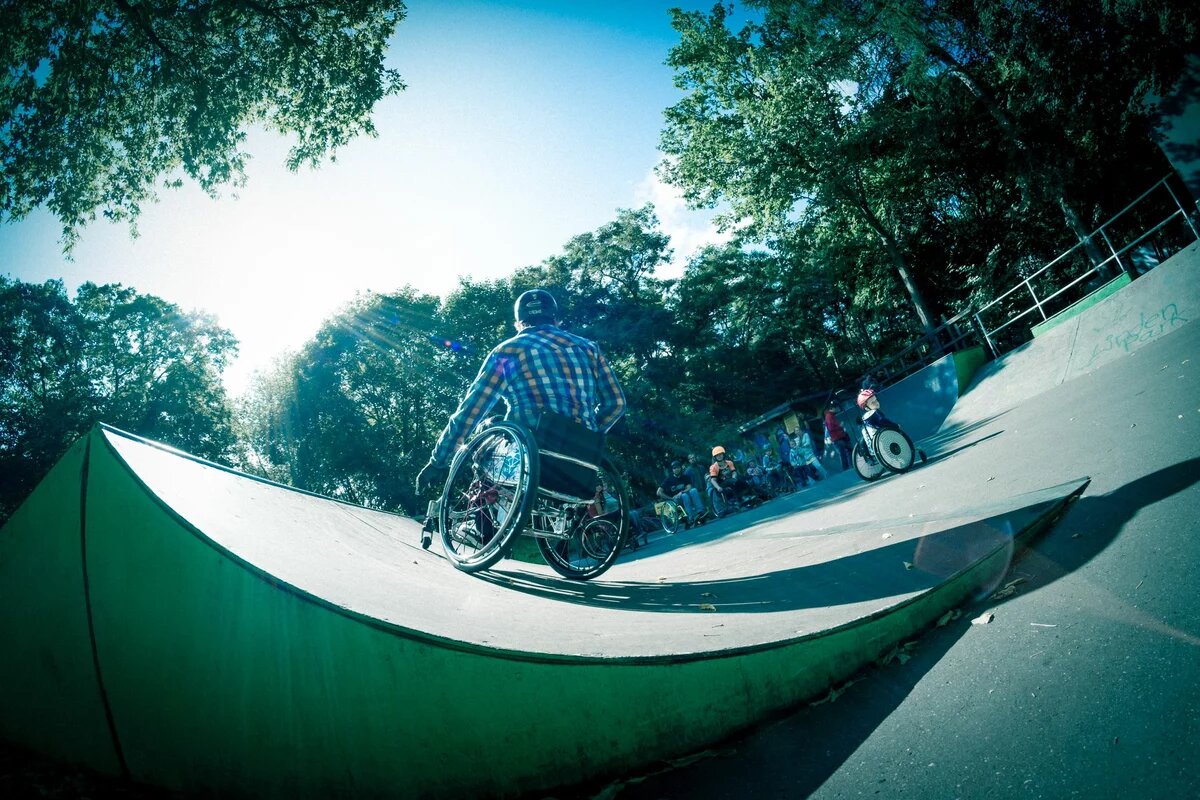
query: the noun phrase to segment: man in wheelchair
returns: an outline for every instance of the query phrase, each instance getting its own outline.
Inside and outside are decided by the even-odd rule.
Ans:
[[[500,399],[504,399],[509,409],[505,418],[535,430],[545,411],[563,417],[599,434],[607,432],[624,414],[625,400],[621,386],[596,343],[558,328],[559,310],[555,298],[543,288],[524,292],[514,303],[516,335],[496,346],[486,358],[478,374],[436,442],[427,465],[419,473],[416,480],[418,494],[425,494],[444,485],[453,455]]]

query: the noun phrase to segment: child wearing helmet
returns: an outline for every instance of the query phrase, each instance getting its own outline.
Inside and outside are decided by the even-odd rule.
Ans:
[[[864,411],[862,418],[862,435],[869,452],[873,452],[873,442],[875,434],[882,429],[888,429],[901,430],[899,425],[885,416],[882,411],[876,389],[869,386],[864,386],[857,396],[856,404]],[[916,452],[923,464],[928,459],[923,450],[917,448]]]
[[[712,449],[712,463],[709,468],[708,479],[708,491],[714,511],[719,508],[728,508],[729,501],[738,499],[743,483],[739,476],[734,462],[728,458],[725,448],[719,444]],[[723,502],[717,503],[718,495]]]

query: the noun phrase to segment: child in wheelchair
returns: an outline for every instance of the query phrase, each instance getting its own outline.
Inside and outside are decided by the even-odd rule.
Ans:
[[[859,392],[856,402],[858,406],[864,412],[861,419],[862,425],[862,436],[868,458],[872,460],[879,458],[874,445],[876,435],[881,429],[902,430],[898,424],[884,415],[881,409],[881,404],[874,388],[864,388]],[[924,450],[917,449],[917,454],[923,464],[927,459]]]

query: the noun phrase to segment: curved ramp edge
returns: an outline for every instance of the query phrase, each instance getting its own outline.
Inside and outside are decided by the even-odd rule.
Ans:
[[[1049,491],[970,533],[993,532],[967,564],[952,537],[922,537],[911,545],[916,568],[936,577],[935,585],[869,617],[764,649],[671,661],[521,659],[412,637],[264,576],[205,539],[138,481],[115,449],[95,446],[88,487],[87,558],[101,675],[112,706],[115,728],[133,778],[167,788],[277,796],[327,796],[396,792],[420,796],[507,795],[587,780],[616,770],[698,749],[800,701],[818,695],[1005,572],[1016,537],[1047,523],[1086,481]]]
[[[4,644],[0,667],[0,738],[18,743],[42,753],[112,775],[121,774],[122,768],[106,717],[104,696],[96,674],[82,556],[81,492],[89,462],[89,438],[77,441],[0,530],[0,639]]]

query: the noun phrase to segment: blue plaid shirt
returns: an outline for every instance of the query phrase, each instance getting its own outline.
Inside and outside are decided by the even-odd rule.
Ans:
[[[447,465],[453,454],[500,398],[504,398],[509,407],[507,418],[533,428],[542,409],[552,411],[574,419],[592,430],[607,432],[625,412],[625,399],[617,378],[595,343],[550,324],[529,327],[494,348],[434,446],[431,464]]]

